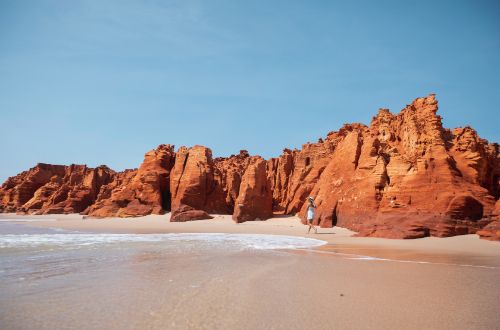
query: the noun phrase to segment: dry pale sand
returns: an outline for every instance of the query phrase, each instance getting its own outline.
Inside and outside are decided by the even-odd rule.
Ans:
[[[329,243],[315,250],[263,251],[165,254],[163,250],[146,245],[132,250],[121,259],[114,259],[127,251],[127,246],[85,251],[74,250],[68,255],[42,264],[30,286],[13,280],[2,288],[5,299],[0,298],[0,327],[7,329],[43,329],[64,328],[89,329],[396,329],[496,329],[500,323],[500,244],[479,239],[476,235],[471,235],[440,239],[397,240],[351,237],[355,233],[342,228],[320,229],[318,234],[306,234],[307,228],[295,217],[276,218],[265,221],[236,224],[227,216],[216,216],[211,220],[182,223],[169,223],[169,215],[126,219],[84,219],[79,215],[22,216],[1,214],[0,221],[16,219],[29,226],[60,228],[79,231],[103,233],[244,233],[300,236],[320,239]],[[49,275],[40,278],[44,267],[49,268]],[[62,275],[54,276],[54,269],[63,269]],[[93,252],[105,261],[98,262]]]

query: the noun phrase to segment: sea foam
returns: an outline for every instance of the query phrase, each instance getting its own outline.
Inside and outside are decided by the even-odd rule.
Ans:
[[[9,248],[40,247],[45,246],[78,247],[124,243],[147,242],[161,242],[170,243],[179,242],[199,243],[218,246],[230,246],[236,248],[265,250],[278,249],[296,249],[317,247],[327,243],[324,241],[315,239],[299,237],[276,235],[246,234],[204,233],[154,234],[110,234],[100,233],[96,234],[84,233],[52,233],[50,234],[9,234],[0,236],[0,248]]]

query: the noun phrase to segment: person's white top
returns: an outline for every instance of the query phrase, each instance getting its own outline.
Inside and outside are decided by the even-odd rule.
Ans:
[[[314,213],[315,211],[313,206],[309,205],[307,211],[307,220],[315,219],[314,218]]]

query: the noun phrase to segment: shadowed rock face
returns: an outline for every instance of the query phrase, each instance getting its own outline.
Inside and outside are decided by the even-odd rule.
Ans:
[[[497,200],[493,211],[491,215],[491,220],[493,220],[489,223],[479,231],[477,233],[480,237],[484,239],[496,241],[500,241],[500,200]]]
[[[369,125],[349,124],[315,143],[307,143],[299,150],[285,149],[281,156],[266,161],[258,156],[250,156],[244,151],[226,158],[212,158],[211,149],[202,146],[182,147],[175,153],[172,145],[162,145],[147,154],[139,169],[115,172],[104,166],[92,169],[82,165],[65,166],[41,164],[6,181],[0,189],[0,212],[48,213],[66,213],[79,212],[97,217],[119,216],[123,217],[157,214],[172,210],[171,221],[185,221],[211,218],[210,213],[232,214],[236,222],[270,218],[273,214],[294,214],[305,215],[305,201],[308,196],[315,197],[317,208],[315,223],[323,227],[342,226],[359,232],[360,236],[399,238],[415,238],[429,236],[450,236],[477,232],[485,239],[499,240],[499,214],[498,207],[500,168],[499,146],[495,143],[490,144],[469,127],[448,130],[442,127],[441,117],[437,115],[438,105],[434,95],[415,100],[398,114],[382,108]]]

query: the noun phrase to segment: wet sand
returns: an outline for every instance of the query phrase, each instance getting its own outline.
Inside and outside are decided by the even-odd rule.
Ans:
[[[183,223],[169,223],[168,215],[129,219],[82,219],[78,215],[20,216],[24,220],[35,219],[22,224],[38,228],[59,228],[97,233],[243,233],[300,236],[324,240],[329,244],[313,249],[285,250],[249,250],[235,251],[220,249],[208,251],[202,249],[179,253],[172,253],[164,249],[161,244],[117,245],[103,249],[87,249],[67,251],[47,266],[45,261],[33,261],[40,270],[35,280],[21,281],[14,279],[0,287],[0,328],[44,329],[63,328],[88,329],[163,329],[168,328],[191,329],[410,329],[496,329],[500,323],[500,244],[481,240],[472,235],[442,239],[430,238],[408,241],[350,237],[354,233],[342,228],[320,229],[318,234],[305,235],[306,229],[295,217],[273,219],[263,222],[234,223],[225,215],[212,220]],[[16,218],[11,215],[1,215],[0,220]]]

